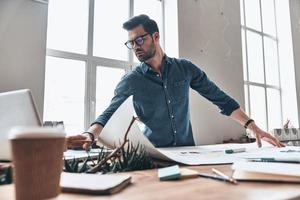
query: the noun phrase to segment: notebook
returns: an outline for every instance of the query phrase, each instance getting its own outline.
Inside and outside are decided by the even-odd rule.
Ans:
[[[300,183],[300,164],[277,163],[265,162],[237,162],[232,165],[232,169],[234,170],[232,177],[237,180],[244,181],[257,181],[278,182],[289,182]]]
[[[112,194],[118,192],[124,188],[131,183],[131,176],[127,175],[116,174],[102,175],[98,174],[70,173],[63,172],[61,175],[60,185],[63,192],[81,193],[99,195],[103,195]]]

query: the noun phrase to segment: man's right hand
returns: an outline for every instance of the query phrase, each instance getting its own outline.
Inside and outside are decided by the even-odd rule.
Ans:
[[[93,143],[91,142],[96,142],[103,128],[103,126],[99,124],[93,124],[88,130],[88,132],[93,133],[95,141],[92,141],[92,140],[91,136],[87,133],[80,134],[72,136],[68,136],[66,139],[66,143],[68,148],[82,148],[88,150],[92,144]]]
[[[66,140],[66,144],[68,148],[78,148],[89,149],[90,145],[91,147],[92,141],[89,135],[83,134],[78,134],[80,135],[68,136],[67,136]]]

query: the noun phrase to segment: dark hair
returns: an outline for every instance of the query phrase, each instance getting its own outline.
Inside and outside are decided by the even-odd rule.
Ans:
[[[123,28],[128,31],[131,30],[136,27],[140,25],[142,25],[144,29],[146,32],[151,34],[155,32],[159,32],[159,30],[157,24],[154,20],[149,18],[149,16],[142,14],[141,15],[135,16],[124,23],[123,24]]]

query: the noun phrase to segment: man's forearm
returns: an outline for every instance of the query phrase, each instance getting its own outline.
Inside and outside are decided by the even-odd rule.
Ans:
[[[97,140],[103,128],[104,127],[100,124],[93,124],[87,131],[93,134],[95,139]]]
[[[242,125],[244,126],[246,122],[250,119],[244,111],[240,108],[239,108],[235,110],[231,113],[230,117],[241,124]],[[251,122],[253,123],[250,123],[248,127],[251,129],[255,127],[252,126],[255,126],[255,123]]]

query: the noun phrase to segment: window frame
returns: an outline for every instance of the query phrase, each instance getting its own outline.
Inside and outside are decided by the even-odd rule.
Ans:
[[[246,80],[244,80],[244,86],[248,90],[243,92],[245,92],[245,99],[247,107],[248,113],[247,113],[251,118],[250,90],[250,86],[256,86],[264,88],[266,110],[265,114],[266,124],[266,129],[269,130],[269,128],[276,128],[274,127],[269,127],[268,105],[267,88],[274,89],[279,91],[280,99],[280,120],[283,125],[283,119],[282,96],[282,92],[280,72],[279,52],[278,43],[279,43],[278,36],[277,26],[276,1],[272,0],[274,4],[274,8],[275,32],[276,36],[275,37],[266,33],[264,33],[263,24],[262,5],[261,0],[259,0],[260,12],[261,31],[256,30],[252,28],[248,27],[246,21],[245,0],[240,0],[241,5],[243,10],[240,10],[243,17],[241,15],[241,20],[245,20],[241,24],[241,34],[244,34],[245,44],[242,48],[245,53],[245,59],[246,59],[244,63],[247,65],[242,69],[246,69]],[[247,31],[255,33],[259,35],[262,39],[262,51],[263,63],[264,79],[264,83],[260,83],[254,82],[249,81],[248,51],[247,38]],[[266,83],[266,78],[265,55],[265,44],[264,40],[265,37],[271,39],[276,42],[277,61],[277,65],[279,85],[278,86],[272,85]]]

